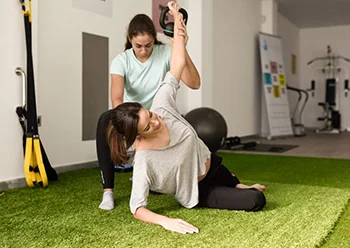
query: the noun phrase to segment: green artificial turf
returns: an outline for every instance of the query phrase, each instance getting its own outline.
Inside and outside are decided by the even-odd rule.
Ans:
[[[350,160],[340,159],[314,158],[263,155],[245,154],[219,153],[224,159],[225,165],[232,171],[239,175],[240,179],[249,179],[257,181],[261,180],[265,181],[283,183],[310,185],[314,185],[339,188],[350,190]],[[330,233],[329,237],[325,239],[320,247],[325,248],[331,248],[350,247],[350,237],[349,233],[350,227],[350,205],[348,200],[347,206],[341,217],[336,224],[334,230]]]
[[[198,234],[184,235],[169,232],[158,226],[138,221],[132,217],[128,204],[131,186],[129,179],[131,173],[116,173],[116,208],[112,211],[105,211],[98,209],[102,194],[98,169],[81,170],[60,174],[59,181],[50,183],[48,188],[24,189],[7,190],[0,198],[0,231],[1,235],[0,247],[316,247],[349,247],[350,211],[348,201],[350,197],[350,161],[346,160],[304,158],[236,154],[222,154],[225,165],[240,178],[243,183],[263,182],[266,186],[267,205],[263,211],[255,213],[208,209],[182,209],[171,196],[161,195],[150,195],[149,208],[158,213],[177,218],[182,218],[201,229]]]

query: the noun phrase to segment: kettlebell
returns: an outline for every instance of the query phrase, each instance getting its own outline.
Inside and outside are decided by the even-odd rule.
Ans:
[[[174,23],[172,22],[165,23],[165,19],[166,15],[169,11],[170,10],[169,7],[166,7],[162,9],[160,16],[160,25],[163,29],[163,31],[166,36],[173,37],[174,33]],[[182,13],[185,24],[187,24],[188,16],[187,11],[184,9],[182,8],[178,10],[180,11],[178,12]]]

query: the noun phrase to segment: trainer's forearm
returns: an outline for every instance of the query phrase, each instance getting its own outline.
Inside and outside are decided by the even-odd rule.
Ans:
[[[200,80],[200,76],[197,69],[191,59],[186,49],[186,60],[185,64],[186,64],[183,70],[181,77],[181,79],[189,88],[194,89],[199,89],[201,84]]]
[[[115,108],[119,105],[123,103],[123,101],[119,99],[113,99],[112,102],[112,108]]]

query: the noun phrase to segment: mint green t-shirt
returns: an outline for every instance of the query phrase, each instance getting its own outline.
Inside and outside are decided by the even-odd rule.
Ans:
[[[171,47],[166,45],[156,45],[155,43],[150,57],[147,61],[143,63],[138,60],[134,54],[133,49],[131,48],[116,56],[113,60],[110,67],[110,74],[117,74],[124,77],[124,102],[139,102],[144,107],[148,109],[151,107],[153,99],[165,75],[170,70],[170,65]]]

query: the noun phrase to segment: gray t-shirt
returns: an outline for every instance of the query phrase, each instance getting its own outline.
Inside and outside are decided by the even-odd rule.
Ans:
[[[179,113],[176,106],[176,96],[179,85],[175,77],[169,72],[168,72],[153,101],[151,110],[162,117],[167,126],[170,136],[170,142],[167,146],[158,149],[144,150],[137,151],[134,158],[133,181],[130,202],[130,208],[133,215],[139,207],[146,207],[148,198],[149,190],[167,194],[173,194],[176,200],[183,206],[187,208],[192,208],[198,204],[198,176],[202,176],[206,171],[206,167],[205,163],[210,156],[210,152],[208,148],[198,136],[192,127]]]

